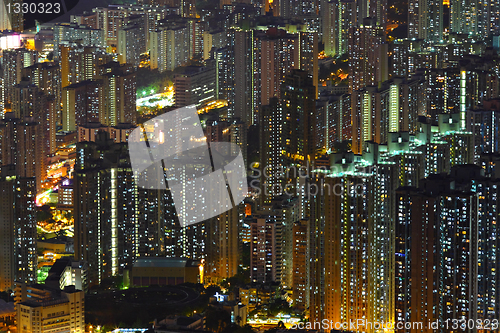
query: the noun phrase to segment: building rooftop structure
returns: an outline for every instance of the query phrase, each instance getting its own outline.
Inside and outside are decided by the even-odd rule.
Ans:
[[[151,258],[144,258],[138,259],[135,263],[133,267],[135,268],[154,267],[166,267],[170,268],[185,267],[195,267],[199,266],[200,262],[196,260],[194,260],[187,258],[167,258],[153,257]]]

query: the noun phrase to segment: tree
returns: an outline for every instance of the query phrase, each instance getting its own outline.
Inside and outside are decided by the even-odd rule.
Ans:
[[[0,299],[4,300],[5,302],[9,302],[13,301],[12,296],[11,298],[10,293],[6,292],[0,292]]]
[[[276,299],[275,301],[269,304],[267,314],[268,312],[268,316],[272,316],[272,317],[276,316],[280,313],[285,314],[292,314],[292,310],[289,305],[287,301],[280,299]]]
[[[68,221],[72,219],[74,216],[72,211],[67,211],[69,212],[66,212],[64,216],[65,216],[65,217]]]
[[[45,209],[43,208],[45,207],[39,207],[41,208],[37,210],[36,214],[37,222],[47,221],[48,220],[52,218],[52,215],[50,211]]]
[[[245,325],[237,329],[234,333],[255,333],[255,332],[252,327],[248,324]]]
[[[208,307],[205,313],[205,318],[206,328],[212,331],[217,333],[221,333],[227,327],[231,325],[231,318],[230,313],[222,309],[218,309],[213,307]]]

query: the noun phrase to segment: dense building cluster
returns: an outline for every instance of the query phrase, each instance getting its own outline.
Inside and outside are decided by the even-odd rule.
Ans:
[[[429,323],[440,321],[439,332],[456,332],[449,320],[477,323],[469,332],[496,332],[500,313],[500,240],[497,220],[500,213],[500,3],[496,0],[409,0],[405,2],[358,0],[145,0],[69,13],[69,22],[42,23],[23,31],[24,14],[8,12],[20,0],[6,0],[0,11],[0,291],[15,290],[19,332],[50,332],[39,327],[54,325],[54,316],[63,317],[67,331],[83,333],[83,293],[107,279],[122,275],[134,287],[188,283],[225,284],[230,278],[247,274],[251,284],[239,288],[242,303],[256,310],[259,291],[277,285],[293,310],[311,322],[372,323],[356,327],[355,332],[432,332]],[[174,172],[192,180],[207,166],[188,157],[182,120],[167,133],[158,130],[157,117],[187,105],[196,107],[205,137],[190,140],[231,143],[240,148],[246,164],[249,191],[244,200],[225,212],[197,224],[181,225],[190,210],[189,195],[181,190],[182,208],[173,201]],[[150,171],[164,182],[164,189],[145,188],[130,159],[128,139],[135,129],[160,135],[158,142],[170,140],[179,160],[189,161],[176,168],[163,164]],[[38,285],[37,271],[46,264],[36,241],[44,204],[55,215],[70,214],[74,222],[74,258],[54,262],[44,285]],[[423,323],[422,329],[395,327],[400,322]],[[404,9],[408,14],[404,23],[389,14]]]

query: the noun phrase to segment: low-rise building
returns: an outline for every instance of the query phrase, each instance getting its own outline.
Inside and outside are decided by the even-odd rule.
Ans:
[[[275,283],[269,284],[259,284],[253,283],[244,287],[240,287],[238,291],[239,295],[238,299],[239,303],[247,306],[247,314],[254,310],[257,306],[265,304],[270,302],[270,300],[276,298],[276,291],[279,287],[279,284]]]
[[[45,281],[45,284],[50,287],[63,289],[68,286],[72,285],[76,288],[85,292],[88,290],[87,274],[88,266],[85,262],[75,260],[69,257],[64,257],[57,260],[52,266]]]
[[[17,333],[38,333],[61,332],[83,333],[85,328],[84,311],[84,292],[75,288],[74,286],[69,286],[62,290],[50,288],[44,285],[33,285],[17,284],[15,290],[15,295],[17,315]]]

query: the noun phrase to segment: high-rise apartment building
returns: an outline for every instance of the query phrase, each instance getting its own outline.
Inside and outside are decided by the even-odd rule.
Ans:
[[[408,3],[408,38],[413,39],[422,39],[434,43],[438,43],[443,40],[443,34],[444,30],[443,25],[443,1],[437,0],[410,0]]]
[[[303,0],[292,0],[288,1],[284,0],[278,1],[267,1],[267,7],[270,7],[275,11],[274,16],[280,16],[291,19],[294,18],[307,18],[311,16],[317,15],[319,8],[319,1]]]
[[[223,121],[207,120],[204,132],[208,143],[213,142],[229,142],[233,143],[237,145],[236,149],[240,149],[240,150],[245,161],[247,160],[247,140],[246,136],[247,132],[247,126],[242,122],[238,119],[227,119]]]
[[[425,107],[426,103],[427,92],[424,88],[424,81],[419,79],[409,80],[404,80],[401,78],[394,78],[390,80],[382,83],[378,87],[372,86],[361,89],[352,93],[353,98],[352,121],[353,128],[352,143],[353,151],[358,152],[362,150],[366,141],[373,141],[379,143],[386,143],[389,138],[389,133],[403,131],[415,134],[417,129],[418,117],[425,115],[426,111]]]
[[[16,173],[14,165],[3,166],[0,170],[0,193],[2,197],[0,205],[0,290],[5,291],[13,288],[15,281],[30,283],[35,283],[37,280],[37,255],[36,242],[37,236],[35,206],[36,186],[34,177],[24,177]]]
[[[82,47],[76,44],[72,44],[68,45],[60,45],[61,58],[60,62],[61,74],[61,88],[86,80],[96,80],[101,72],[99,66],[113,61],[116,55],[106,53],[100,49],[95,47]]]
[[[256,282],[263,282],[263,283],[277,280],[276,273],[277,261],[279,256],[276,252],[277,247],[276,240],[276,231],[277,227],[275,222],[271,219],[268,219],[264,216],[254,216],[254,220],[251,222],[250,227],[251,236],[250,277],[251,281]]]
[[[358,18],[358,22],[362,22],[365,17],[370,17],[375,19],[376,25],[382,27],[385,31],[386,27],[388,8],[388,0],[372,1],[363,0],[358,2],[358,6],[362,9],[362,15]],[[368,14],[365,14],[363,11],[365,7],[368,8]]]
[[[81,82],[69,85],[63,88],[63,103],[62,122],[64,131],[75,131],[77,127],[89,123],[93,123],[108,122],[104,115],[104,102],[102,81],[81,81]]]
[[[179,239],[181,233],[181,229],[176,217],[176,212],[171,195],[167,189],[157,190],[141,189],[138,193],[139,206],[141,211],[141,223],[139,223],[138,232],[141,237],[138,238],[137,255],[139,257],[161,256],[168,257],[181,257],[183,254]],[[158,231],[163,229],[163,233]],[[190,243],[195,243],[191,239]],[[204,228],[203,232],[208,231]]]
[[[206,29],[203,33],[203,59],[210,59],[210,53],[213,48],[218,49],[223,48],[227,46],[227,32],[221,29],[216,29],[218,30],[214,30],[208,31]]]
[[[186,67],[183,73],[174,75],[175,103],[176,107],[188,106],[193,104],[199,107],[204,104],[213,101],[215,98],[215,72],[214,63],[210,63],[205,66],[192,66]]]
[[[29,81],[22,80],[19,84],[14,85],[12,88],[12,104],[11,108],[17,118],[23,119],[26,117],[33,117],[37,118],[39,114],[43,112],[39,92],[39,88],[34,84]]]
[[[36,154],[33,164],[36,164],[37,189],[39,189],[39,184],[46,180],[46,158],[51,154],[55,152],[56,114],[57,107],[54,95],[47,95],[37,86],[29,81],[22,81],[13,87],[12,113],[19,120],[24,120],[28,123],[32,124],[31,128],[37,128],[33,138],[36,142],[36,150],[32,151]]]
[[[500,184],[498,179],[488,178],[484,176],[484,171],[480,166],[461,165],[452,169],[450,175],[456,182],[463,191],[468,191],[476,193],[478,201],[473,203],[477,205],[476,211],[471,210],[472,237],[476,237],[475,233],[477,232],[477,267],[469,267],[470,274],[477,274],[477,303],[474,305],[474,297],[471,298],[472,313],[477,307],[477,319],[486,320],[494,320],[496,315],[499,311],[499,307],[498,300],[500,296],[500,292],[497,287],[500,279],[497,269],[500,258],[500,250],[498,238],[491,235],[498,235],[498,228],[496,219],[498,207],[498,193]],[[475,257],[471,255],[470,261],[473,265]],[[473,224],[477,213],[477,226]],[[474,251],[475,245],[471,245],[471,251]]]
[[[376,86],[380,83],[388,80],[388,45],[385,41],[385,30],[377,24],[376,18],[365,18],[362,25],[351,28],[349,42],[348,52],[350,60],[349,63],[349,86],[350,92],[352,92],[368,86]]]
[[[208,281],[217,282],[233,276],[237,274],[240,261],[240,249],[239,245],[240,239],[239,231],[243,218],[243,206],[236,203],[235,207],[219,215],[201,223],[198,223],[196,227],[206,233],[206,238],[201,235],[197,235],[197,230],[194,230],[195,241],[191,238],[185,239],[185,244],[194,243],[203,247],[203,250],[196,254],[187,249],[186,253],[191,257],[196,257],[200,259],[205,258],[205,275]],[[240,147],[245,160],[246,160],[246,125],[237,120],[227,121],[223,121],[207,120],[205,130],[205,137],[209,145],[213,142],[232,142],[236,147]]]
[[[137,237],[139,218],[137,202],[138,191],[128,157],[127,145],[122,143],[116,145],[105,133],[101,133],[100,139],[95,142],[83,142],[77,144],[77,156],[74,181],[76,199],[74,204],[75,232],[75,259],[87,262],[89,267],[88,276],[89,285],[94,285],[100,283],[102,279],[122,273],[124,269],[133,263],[138,252],[138,242]]]
[[[326,152],[332,149],[336,143],[349,140],[351,137],[351,95],[347,94],[337,94],[323,91],[316,103],[317,117],[316,145],[322,152]]]
[[[498,25],[500,21],[500,10],[498,2],[490,0],[474,0],[470,1],[460,0],[450,0],[450,32],[468,35],[474,39],[479,40],[483,40],[493,35],[498,34]]]
[[[477,162],[481,154],[488,153],[495,153],[499,151],[499,129],[499,118],[500,116],[499,111],[493,110],[467,110],[467,131],[471,131],[473,136],[474,156],[474,161]]]
[[[254,50],[253,63],[253,67],[258,69],[253,76],[253,85],[255,88],[253,92],[253,105],[254,109],[261,105],[268,105],[270,97],[281,97],[281,84],[284,80],[289,70],[293,68],[298,68],[298,40],[296,35],[288,34],[286,31],[273,28],[266,31],[257,31],[254,33],[253,46]]]
[[[192,0],[180,0],[180,15],[183,17],[196,17],[196,1]]]
[[[234,38],[234,114],[247,124],[254,124],[254,113],[252,100],[254,87],[253,86],[253,51],[252,47],[254,30],[237,30],[232,31]]]
[[[25,178],[36,178],[35,187],[35,191],[39,190],[41,183],[46,179],[46,164],[43,157],[44,153],[43,136],[41,132],[41,127],[39,123],[34,121],[34,118],[26,118],[23,120],[15,117],[12,113],[8,113],[3,121],[3,135],[1,139],[2,155],[2,165],[10,165],[14,166],[17,176]]]
[[[293,224],[291,243],[292,269],[291,286],[292,292],[293,306],[300,310],[305,310],[309,305],[309,297],[308,288],[309,284],[308,273],[308,261],[310,260],[309,245],[309,221],[304,219],[303,219]]]
[[[477,80],[474,72],[454,67],[449,69],[434,69],[426,71],[426,77],[428,93],[428,109],[427,113],[432,119],[437,120],[438,114],[443,113],[460,113],[461,117],[461,127],[465,130],[466,126],[465,122],[466,110],[471,109],[480,102],[473,92],[475,89],[471,83]]]
[[[136,76],[134,68],[128,64],[120,65],[115,62],[110,62],[99,67],[100,74],[97,79],[102,80],[104,103],[104,116],[99,120],[102,124],[110,126],[115,126],[121,123],[125,123],[136,124]]]
[[[138,67],[140,63],[140,55],[146,51],[146,44],[147,44],[145,20],[143,15],[134,15],[124,18],[128,23],[123,25],[118,32],[118,44],[117,51],[119,55],[119,62],[122,64],[126,63],[131,64],[135,67]]]
[[[135,37],[137,40],[137,46],[139,54],[147,52],[147,48],[149,39],[149,29],[153,28],[150,25],[156,26],[158,23],[149,22],[149,18],[147,14],[147,9],[142,10],[134,11],[129,12],[124,20],[122,29],[126,29],[133,26],[136,30]],[[161,15],[159,17],[155,17],[155,19],[160,19]]]
[[[397,192],[397,204],[398,208],[397,221],[396,256],[396,314],[399,321],[428,323],[434,321],[445,322],[458,318],[463,321],[476,320],[492,320],[498,305],[497,273],[494,267],[498,261],[498,243],[495,236],[497,232],[494,218],[498,196],[498,181],[483,176],[483,170],[478,166],[462,165],[452,168],[450,175],[432,175],[422,181],[420,188],[400,188]],[[399,332],[414,332],[408,328]],[[431,331],[430,327],[424,327],[423,331]]]
[[[436,228],[438,218],[435,213],[439,204],[435,197],[420,192],[414,187],[400,187],[396,193],[397,206],[396,225],[395,252],[395,321],[400,322],[428,323],[437,320],[437,312],[434,305],[437,301],[437,290],[438,272],[434,268],[439,264],[435,253],[438,240],[438,232]],[[410,328],[398,330],[398,332],[414,332]]]
[[[262,283],[274,281],[282,283],[287,288],[291,288],[293,284],[294,246],[292,242],[293,225],[300,220],[299,202],[297,198],[288,198],[287,196],[275,197],[271,202],[262,206],[260,210],[253,214],[250,220],[250,232],[251,236],[250,249],[250,278],[252,282],[258,282]]]
[[[216,100],[226,100],[228,104],[228,118],[238,117],[235,114],[236,111],[234,107],[235,97],[235,86],[234,73],[235,69],[234,62],[234,53],[232,47],[221,48],[213,49],[212,56],[215,62],[216,72]]]
[[[408,79],[413,76],[418,68],[415,67],[415,60],[416,54],[421,51],[424,44],[424,40],[415,40],[407,38],[403,39],[397,39],[393,41],[392,46],[392,66],[391,73],[393,77],[400,77]]]
[[[90,27],[86,25],[82,25],[74,23],[59,23],[54,25],[54,45],[53,52],[54,58],[59,60],[64,55],[60,53],[60,46],[68,45],[77,42],[84,47],[105,47],[104,32],[103,30]]]
[[[450,164],[452,167],[456,165],[467,164],[474,164],[474,153],[473,138],[472,133],[468,132],[454,132],[450,134],[443,137],[444,141],[448,142],[450,146]]]
[[[498,35],[499,31],[500,11],[500,7],[498,2],[487,0],[485,1],[479,1],[478,6],[478,11],[481,13],[478,17],[478,33],[480,37],[485,38],[492,36]]]
[[[8,0],[3,3],[0,9],[0,31],[7,30],[12,30],[16,32],[24,32],[24,15],[22,11],[14,11],[15,6],[19,6],[23,4],[22,0]]]
[[[159,72],[172,71],[178,67],[186,64],[190,58],[189,57],[189,28],[184,24],[174,24],[169,26],[159,27],[156,31],[150,32],[150,40],[151,60],[150,67],[153,69],[158,68]]]
[[[235,98],[234,106],[235,116],[250,124],[258,121],[258,110],[263,105],[268,105],[270,98],[275,97],[281,98],[281,86],[286,76],[291,69],[301,69],[306,71],[312,76],[313,84],[317,88],[318,77],[317,48],[318,38],[316,32],[310,32],[299,26],[293,25],[287,26],[287,31],[271,25],[265,30],[251,29],[234,31],[234,60],[235,72],[234,76],[235,84],[234,92]]]
[[[260,197],[263,202],[268,202],[274,195],[275,191],[280,192],[286,182],[285,178],[278,176],[285,167],[283,151],[283,112],[282,107],[277,98],[274,97],[270,99],[270,104],[262,106],[259,115],[259,122],[264,125],[259,127],[260,158],[259,163],[259,170],[261,170],[260,185]]]
[[[97,25],[94,29],[100,29],[104,31],[104,39],[105,43],[109,46],[118,46],[118,33],[123,24],[123,21],[127,13],[116,6],[111,6],[109,7],[102,7],[94,8],[93,11],[96,15],[96,19]]]
[[[318,88],[319,84],[318,82],[319,74],[318,61],[318,57],[316,56],[319,52],[318,47],[319,40],[318,39],[318,33],[314,31],[309,31],[299,27],[297,27],[298,31],[299,44],[298,57],[298,69],[305,71],[310,75],[312,79],[312,83],[316,89],[315,90],[315,100],[318,96],[319,91]]]
[[[19,49],[3,50],[3,61],[2,65],[3,69],[3,90],[4,98],[6,103],[11,103],[13,98],[12,93],[13,86],[21,82],[22,78],[22,72],[23,68],[28,67],[36,63],[38,59],[38,54],[34,51],[22,48]]]
[[[394,323],[394,219],[394,207],[391,203],[392,189],[396,186],[394,174],[395,166],[387,165],[376,171],[364,170],[355,171],[352,167],[354,154],[334,154],[331,167],[332,172],[325,174],[321,173],[315,174],[313,191],[311,195],[311,256],[317,259],[310,263],[310,303],[310,317],[312,321],[320,321],[326,319],[337,325],[351,321],[361,323],[354,331],[365,332],[373,332],[377,330],[368,324],[377,322]]]
[[[47,97],[52,96],[54,109],[54,115],[50,117],[50,123],[55,125],[61,123],[61,73],[59,65],[53,62],[45,62],[43,63],[37,63],[22,70],[22,76],[26,78],[38,87]],[[48,116],[48,113],[42,112]]]
[[[197,243],[205,248],[198,254],[198,258],[205,258],[205,275],[213,282],[221,281],[237,274],[240,261],[239,238],[238,232],[239,226],[243,217],[241,207],[237,206],[201,224],[205,224],[207,228],[207,234],[206,239],[202,238],[193,242],[193,239],[186,239],[187,242]],[[192,253],[189,253],[190,257],[194,257]]]
[[[349,36],[350,27],[357,25],[356,1],[352,0],[330,0],[322,2],[322,36],[325,49],[325,54],[329,56],[339,56],[348,52]]]
[[[282,142],[282,146],[285,152],[285,157],[287,160],[302,164],[308,161],[313,161],[318,154],[315,140],[317,128],[315,115],[316,111],[316,88],[313,84],[312,77],[309,76],[307,71],[301,70],[291,70],[285,78],[281,88],[282,110],[283,115]]]

